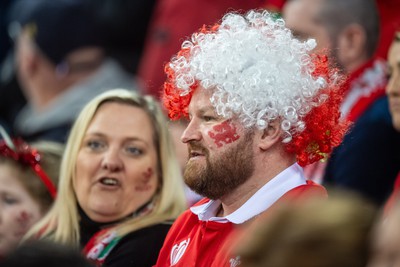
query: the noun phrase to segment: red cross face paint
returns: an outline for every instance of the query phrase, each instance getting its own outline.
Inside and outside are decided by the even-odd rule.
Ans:
[[[214,126],[212,131],[208,132],[208,134],[214,141],[217,146],[217,147],[221,147],[225,144],[229,144],[239,139],[240,137],[237,132],[236,127],[232,125],[233,124],[229,121],[224,121],[224,122],[218,125]]]
[[[142,179],[138,181],[138,185],[134,188],[138,191],[142,192],[149,191],[152,187],[153,186],[149,183],[151,178],[152,177],[154,172],[153,172],[152,168],[149,167],[144,173],[143,171],[143,179]]]

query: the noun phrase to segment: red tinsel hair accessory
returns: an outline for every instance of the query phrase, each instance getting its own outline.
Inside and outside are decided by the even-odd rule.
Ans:
[[[0,140],[0,155],[4,157],[12,159],[24,165],[29,166],[43,183],[52,197],[55,198],[57,191],[56,187],[52,181],[45,172],[40,165],[41,156],[36,149],[32,149],[29,145],[22,140],[23,139],[17,138],[12,140],[7,138],[3,136],[4,140]],[[9,142],[13,142],[10,145]]]
[[[182,94],[182,92],[177,87],[175,83],[177,78],[174,69],[167,63],[164,68],[164,72],[167,74],[167,79],[163,86],[164,91],[163,93],[162,100],[163,104],[168,111],[168,115],[171,120],[177,120],[182,117],[188,117],[188,108],[193,94],[199,85],[199,83],[196,79],[186,94]],[[204,25],[199,29],[198,34],[202,34],[213,33],[217,31],[220,25],[218,24],[210,25]],[[188,47],[182,47],[182,49],[176,54],[175,58],[183,57],[189,60],[190,56],[191,49]]]
[[[344,77],[340,78],[336,75],[337,71],[329,65],[328,57],[325,55],[319,55],[313,54],[313,63],[315,67],[313,74],[315,76],[323,77],[327,82],[330,85],[320,92],[320,94],[326,94],[327,98],[325,102],[314,108],[305,116],[304,121],[307,126],[304,131],[293,136],[292,141],[285,146],[286,150],[297,155],[297,161],[299,165],[304,166],[326,158],[331,153],[334,148],[340,144],[344,136],[348,130],[351,122],[340,117],[340,105],[343,98],[343,92],[342,87],[345,81]]]

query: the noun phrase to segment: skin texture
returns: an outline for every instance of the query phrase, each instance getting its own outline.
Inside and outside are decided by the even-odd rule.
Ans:
[[[155,193],[159,184],[157,162],[157,153],[153,138],[154,132],[149,117],[142,109],[125,104],[111,102],[101,105],[89,126],[78,154],[74,188],[79,204],[85,212],[92,220],[100,222],[109,222],[121,219],[132,213],[151,200]],[[117,184],[113,185],[103,184],[105,178],[111,178]],[[119,115],[116,121],[116,114]]]
[[[210,101],[210,91],[199,88],[193,95],[189,108],[189,112],[190,122],[182,136],[182,142],[187,143],[189,154],[189,159],[184,174],[184,178],[187,185],[194,191],[202,195],[212,199],[218,199],[230,193],[250,178],[254,171],[254,167],[252,145],[252,134],[246,131],[238,122],[218,116]]]
[[[40,209],[40,205],[30,196],[28,192],[18,180],[18,171],[5,164],[0,164],[0,257],[3,257],[15,248],[16,248],[24,234],[28,231],[31,226],[39,220],[42,216]]]
[[[400,41],[396,41],[392,43],[392,44],[389,50],[388,57],[388,61],[390,78],[387,85],[386,90],[389,100],[389,107],[392,117],[392,121],[394,126],[397,131],[400,131]]]

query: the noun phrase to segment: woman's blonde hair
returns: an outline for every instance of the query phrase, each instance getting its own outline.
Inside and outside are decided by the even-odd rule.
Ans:
[[[25,239],[40,236],[40,238],[46,238],[61,243],[69,244],[78,246],[80,238],[79,229],[79,219],[76,196],[74,192],[73,185],[76,167],[77,156],[87,129],[98,109],[104,102],[116,102],[131,105],[143,109],[148,115],[152,123],[154,130],[154,139],[158,155],[160,174],[160,187],[154,197],[154,209],[150,213],[138,218],[126,220],[116,227],[117,232],[122,235],[152,225],[176,218],[186,207],[186,202],[183,187],[183,181],[179,167],[169,134],[166,119],[158,103],[150,96],[142,96],[134,92],[123,89],[114,89],[101,94],[89,102],[80,113],[75,122],[72,128],[66,145],[65,154],[61,164],[61,169],[58,196],[53,207],[45,217],[26,235]],[[115,114],[117,119],[118,114]]]

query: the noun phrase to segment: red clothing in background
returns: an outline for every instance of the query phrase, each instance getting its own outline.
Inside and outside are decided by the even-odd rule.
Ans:
[[[242,13],[250,9],[260,8],[265,0],[204,0],[200,1],[190,0],[159,0],[156,4],[146,39],[143,53],[139,67],[138,74],[142,80],[143,84],[146,89],[146,92],[159,98],[162,86],[166,78],[164,71],[164,66],[170,59],[175,54],[180,50],[181,43],[194,32],[204,25],[208,25],[216,23],[229,11],[239,11]]]

